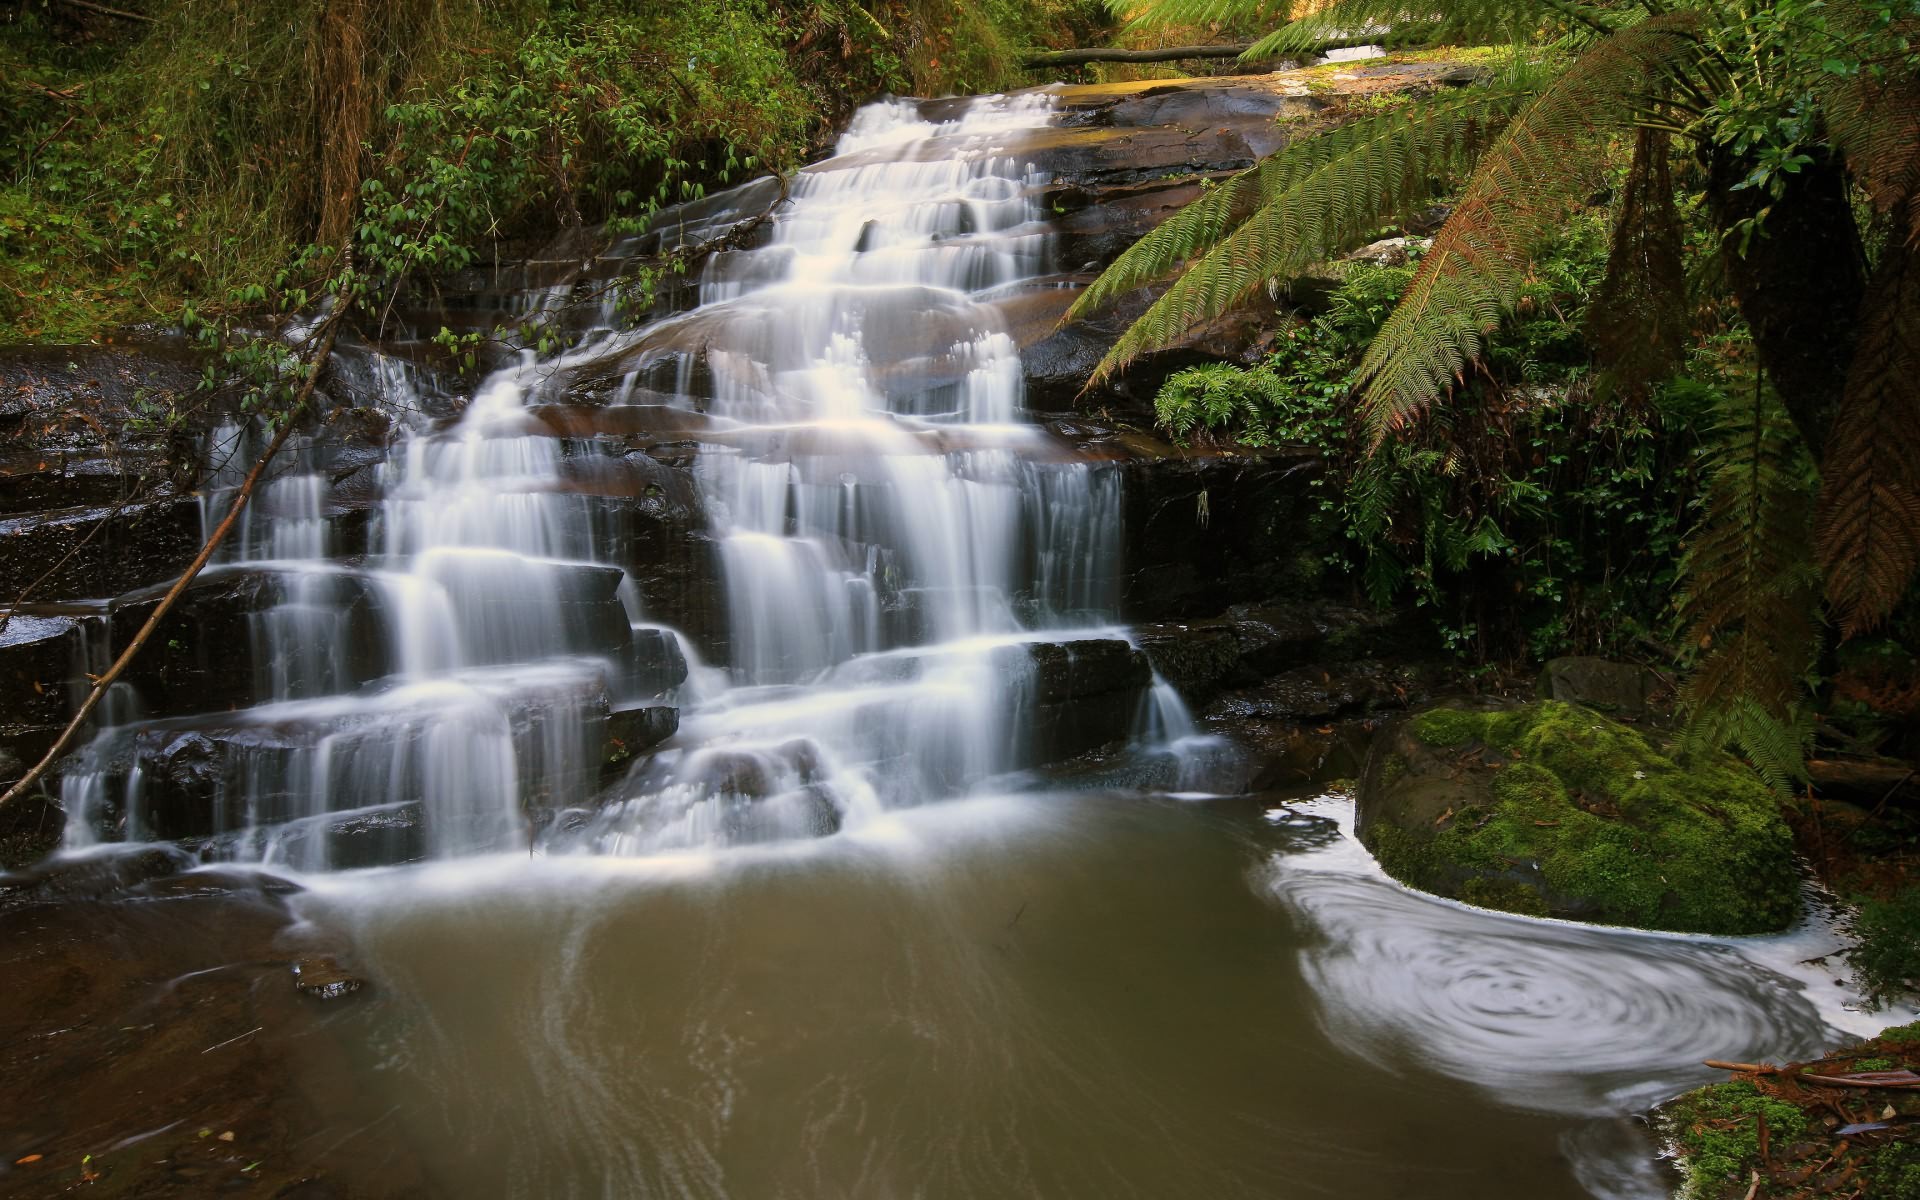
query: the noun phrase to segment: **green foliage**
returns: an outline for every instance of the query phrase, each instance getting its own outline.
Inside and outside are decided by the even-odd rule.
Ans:
[[[1708,402],[1700,385],[1668,385],[1642,409],[1603,403],[1588,389],[1589,353],[1581,334],[1605,263],[1607,223],[1601,212],[1575,218],[1537,262],[1514,314],[1489,341],[1485,370],[1441,423],[1372,451],[1346,405],[1356,359],[1415,269],[1351,263],[1321,316],[1282,328],[1269,361],[1248,371],[1211,363],[1170,377],[1155,404],[1161,423],[1181,437],[1230,435],[1246,445],[1300,444],[1321,452],[1330,470],[1320,482],[1320,542],[1334,546],[1328,564],[1355,578],[1378,604],[1408,601],[1429,610],[1447,643],[1467,657],[1574,652],[1633,653],[1640,638],[1662,635],[1692,492],[1695,420]]]
[[[610,220],[616,233],[666,204],[760,171],[790,169],[826,140],[855,102],[885,91],[970,89],[1014,82],[1019,45],[1079,35],[1105,19],[1093,0],[902,0],[864,5],[853,0],[669,0],[637,6],[606,0],[300,0],[275,6],[232,0],[154,0],[153,23],[118,22],[108,43],[71,45],[35,4],[0,18],[0,99],[12,112],[0,129],[0,339],[73,341],[141,320],[173,321],[184,304],[209,315],[272,308],[258,290],[311,245],[354,249],[366,274],[382,278],[388,296],[424,275],[460,268],[502,237],[549,236],[555,227]]]
[[[1861,906],[1853,931],[1857,942],[1847,953],[1862,988],[1874,1004],[1885,1004],[1920,987],[1920,888],[1907,888],[1884,900],[1871,900]]]
[[[1763,1094],[1747,1081],[1735,1081],[1697,1089],[1659,1111],[1659,1124],[1680,1150],[1684,1180],[1680,1195],[1691,1200],[1717,1195],[1724,1182],[1743,1178],[1760,1161],[1759,1122],[1764,1117],[1772,1144],[1785,1146],[1804,1136],[1808,1130],[1807,1118],[1797,1106]]]
[[[1644,110],[1646,97],[1695,53],[1698,14],[1682,11],[1655,17],[1614,36],[1580,57],[1519,113],[1475,164],[1472,176],[1416,276],[1365,355],[1359,369],[1361,410],[1376,442],[1449,393],[1483,351],[1484,340],[1517,305],[1530,279],[1533,255],[1584,203],[1607,173],[1606,144]]]

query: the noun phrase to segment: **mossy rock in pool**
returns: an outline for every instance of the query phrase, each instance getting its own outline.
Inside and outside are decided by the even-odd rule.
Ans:
[[[1799,877],[1779,797],[1737,760],[1720,753],[1678,753],[1637,731],[1583,707],[1550,701],[1477,707],[1457,703],[1436,706],[1393,723],[1376,738],[1358,794],[1357,832],[1390,875],[1416,888],[1496,909],[1663,930],[1740,934],[1776,931],[1791,923],[1799,908]]]

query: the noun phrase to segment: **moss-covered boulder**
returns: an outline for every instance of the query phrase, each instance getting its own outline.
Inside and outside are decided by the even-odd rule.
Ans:
[[[1654,929],[1729,934],[1770,932],[1785,927],[1798,912],[1798,876],[1778,797],[1735,759],[1718,753],[1681,754],[1637,731],[1580,706],[1549,702],[1476,707],[1455,702],[1421,711],[1388,726],[1375,741],[1358,793],[1358,834],[1389,874],[1413,887],[1491,908]]]

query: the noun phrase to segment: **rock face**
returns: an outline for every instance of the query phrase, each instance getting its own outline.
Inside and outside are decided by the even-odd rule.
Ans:
[[[1457,702],[1427,709],[1388,726],[1374,743],[1358,795],[1357,833],[1390,874],[1411,886],[1495,909],[1655,929],[1731,934],[1770,932],[1783,928],[1798,912],[1798,881],[1792,845],[1776,796],[1745,768],[1724,754],[1677,757],[1641,733],[1582,707],[1546,701],[1474,707]]]
[[[1570,656],[1551,659],[1543,666],[1537,689],[1539,697],[1585,706],[1617,717],[1636,718],[1647,713],[1649,700],[1665,687],[1658,676],[1646,668],[1593,657]]]

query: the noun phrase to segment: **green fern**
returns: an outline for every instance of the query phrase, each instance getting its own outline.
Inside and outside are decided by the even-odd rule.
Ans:
[[[1236,306],[1265,286],[1363,241],[1383,224],[1430,203],[1442,183],[1464,171],[1474,155],[1535,92],[1535,86],[1524,82],[1477,88],[1366,118],[1288,147],[1207,194],[1127,250],[1076,302],[1065,319],[1081,318],[1130,291],[1187,264],[1179,279],[1126,331],[1097,367],[1090,383],[1105,378],[1141,354],[1167,344],[1187,330]]]
[[[1720,402],[1718,423],[1707,448],[1705,496],[1698,525],[1683,558],[1679,608],[1687,628],[1687,641],[1700,655],[1682,693],[1688,740],[1700,745],[1736,748],[1774,787],[1785,790],[1805,776],[1803,758],[1811,736],[1805,686],[1818,649],[1817,601],[1820,577],[1812,565],[1811,540],[1814,482],[1801,440],[1776,395],[1758,384]]]
[[[1654,18],[1615,35],[1579,59],[1507,126],[1497,143],[1482,156],[1464,193],[1408,289],[1360,365],[1362,415],[1376,442],[1446,393],[1463,376],[1526,283],[1533,249],[1564,224],[1600,181],[1606,168],[1605,141],[1630,128],[1671,76],[1694,60],[1699,15],[1682,11]]]

